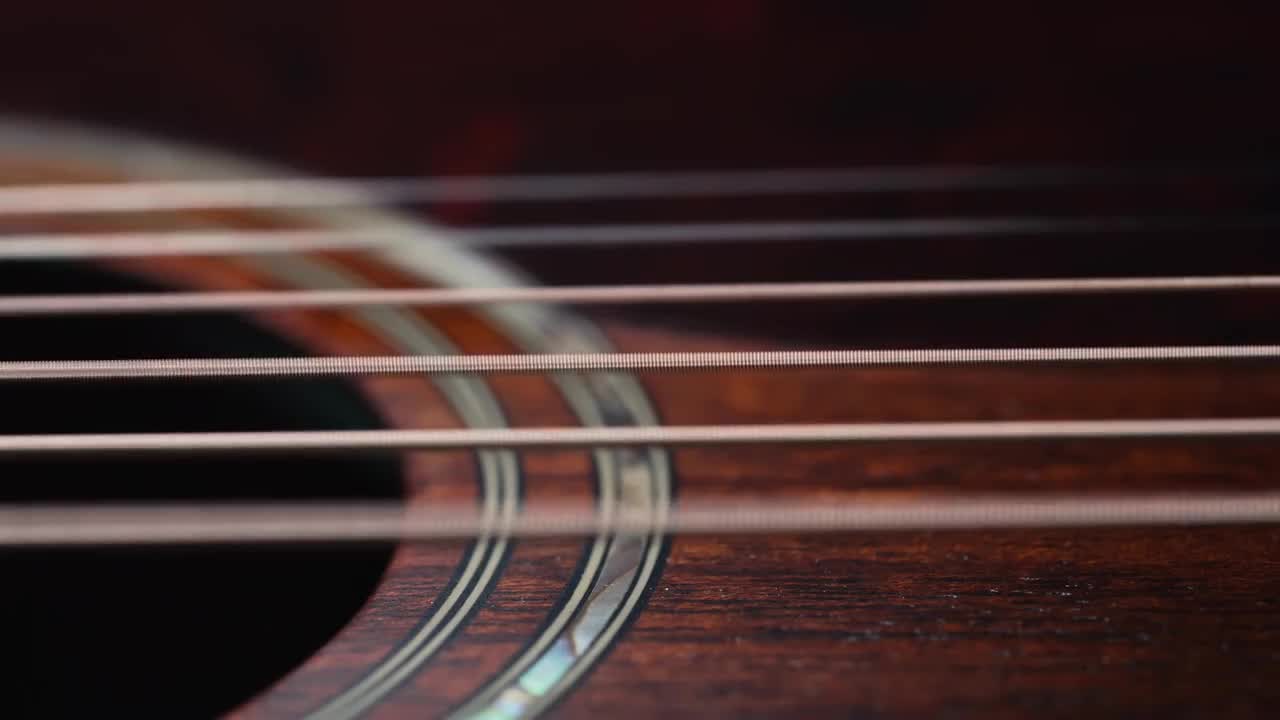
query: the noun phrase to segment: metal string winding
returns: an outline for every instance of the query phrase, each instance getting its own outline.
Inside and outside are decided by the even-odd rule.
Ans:
[[[1246,276],[1207,276],[958,280],[684,284],[599,286],[468,288],[363,288],[359,289],[77,294],[0,296],[0,316],[84,314],[177,313],[183,312],[395,306],[429,307],[507,303],[624,304],[765,302],[991,295],[1180,292],[1280,289],[1280,275],[1250,275]]]
[[[93,212],[146,212],[191,209],[342,206],[408,202],[423,203],[482,201],[557,201],[581,199],[844,193],[875,193],[914,190],[1009,188],[1134,181],[1165,181],[1171,176],[1168,172],[1157,174],[1130,170],[1073,168],[1023,168],[992,166],[948,167],[904,166],[875,168],[786,169],[715,172],[625,173],[483,177],[225,179],[192,181],[150,181],[0,186],[0,215],[59,214]]]
[[[510,519],[486,516],[473,505],[456,503],[408,508],[389,503],[210,505],[131,507],[32,507],[0,506],[0,547],[100,545],[431,540],[500,536],[529,537],[667,533],[680,534],[835,533],[905,531],[1234,525],[1280,522],[1280,492],[1161,494],[1140,496],[1018,495],[897,501],[801,501],[780,499],[753,502],[683,501],[658,513],[620,507],[604,514],[568,505],[540,505],[526,508]]]
[[[551,372],[676,371],[739,369],[831,368],[1036,363],[1240,360],[1280,358],[1280,345],[1241,345],[1237,346],[1156,346],[1148,347],[865,349],[790,351],[627,352],[611,353],[424,355],[92,360],[0,361],[0,382],[59,380],[190,379],[202,378],[343,376],[378,374],[514,374]]]

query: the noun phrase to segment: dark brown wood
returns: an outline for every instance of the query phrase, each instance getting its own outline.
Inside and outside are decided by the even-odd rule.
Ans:
[[[1199,530],[885,534],[827,539],[775,538],[678,539],[645,613],[611,657],[561,709],[572,718],[626,706],[638,715],[698,716],[709,708],[734,716],[1000,716],[1193,716],[1218,713],[1265,717],[1273,703],[1277,531]],[[952,446],[933,444],[817,451],[681,452],[678,458],[682,495],[925,492],[1249,487],[1273,484],[1274,442],[1231,444],[1108,443]],[[1135,369],[1092,379],[1087,371],[881,371],[840,376],[786,375],[691,380],[666,376],[649,381],[672,423],[719,421],[777,422],[785,418],[956,417],[1058,416],[1074,409],[1093,415],[1128,416],[1203,411],[1206,388],[1233,413],[1266,412],[1268,381],[1257,375],[1237,392],[1222,391],[1222,371],[1158,373]]]

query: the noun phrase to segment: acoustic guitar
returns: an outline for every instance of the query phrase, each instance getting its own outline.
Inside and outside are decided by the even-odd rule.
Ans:
[[[364,5],[6,8],[0,71],[0,553],[5,717],[465,718],[732,717],[1271,717],[1280,697],[1280,445],[1274,176],[1277,125],[1269,12],[928,6],[743,2],[374,7]]]

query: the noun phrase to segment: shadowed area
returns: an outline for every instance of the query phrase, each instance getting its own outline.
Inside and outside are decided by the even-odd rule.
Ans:
[[[87,717],[109,708],[119,716],[209,717],[232,709],[298,665],[346,624],[372,592],[391,556],[389,545],[351,547],[259,547],[5,552],[0,555],[0,614],[8,671],[0,673],[0,687],[17,701],[18,715]],[[0,433],[43,433],[377,428],[380,419],[354,387],[336,380],[16,384],[0,386]],[[156,460],[132,458],[62,460],[47,458],[0,462],[0,501],[286,500],[401,497],[401,467],[396,457],[230,457]],[[203,316],[13,319],[0,320],[0,359],[18,359],[305,355],[306,351],[233,316]],[[145,291],[155,289],[123,278],[67,265],[0,264],[0,293]]]

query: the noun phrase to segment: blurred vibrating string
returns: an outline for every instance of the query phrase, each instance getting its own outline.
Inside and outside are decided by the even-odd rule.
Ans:
[[[572,246],[657,245],[813,240],[818,241],[1067,234],[1115,232],[1208,231],[1230,232],[1272,228],[1280,223],[1271,217],[1177,218],[1154,216],[1090,218],[1024,217],[872,219],[587,225],[515,226],[448,228],[452,239],[472,247],[499,248]],[[401,229],[340,229],[224,230],[16,234],[0,235],[0,261],[196,255],[269,254],[347,250],[371,250],[412,244],[423,237],[419,232]]]
[[[1171,178],[1200,175],[1202,171],[1189,170],[1157,172],[1128,169],[974,166],[940,167],[906,166],[821,169],[789,169],[695,172],[653,172],[470,177],[343,178],[289,179],[267,178],[0,186],[0,214],[31,214],[269,207],[309,207],[392,203],[431,203],[488,200],[499,201],[555,201],[604,198],[895,192],[893,191],[1010,188],[1116,182],[1166,182]]]
[[[302,504],[102,506],[0,506],[0,547],[285,542],[333,542],[454,539],[482,536],[593,536],[609,533],[738,534],[1136,526],[1187,526],[1273,524],[1280,521],[1280,492],[1233,493],[1126,495],[1001,495],[924,499],[905,501],[855,500],[683,501],[659,513],[624,510],[600,513],[565,504],[529,506],[513,517],[499,519],[483,515],[471,504],[447,504],[408,508],[396,504],[346,503],[339,505]]]

